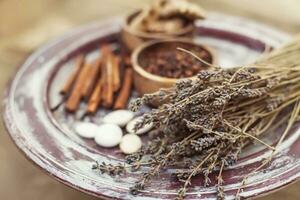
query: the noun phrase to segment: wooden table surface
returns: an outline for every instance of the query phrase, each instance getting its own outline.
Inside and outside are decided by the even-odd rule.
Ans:
[[[149,0],[111,0],[107,1],[101,0],[87,0],[83,1],[73,0],[0,0],[0,91],[2,94],[6,83],[12,75],[18,65],[29,54],[46,41],[59,35],[73,27],[93,21],[97,21],[115,15],[124,14],[149,2]],[[83,200],[87,199],[91,200],[95,198],[69,188],[57,182],[45,174],[26,159],[16,148],[5,131],[2,122],[0,125],[0,199],[19,200]],[[205,9],[223,12],[234,15],[238,15],[250,18],[277,27],[293,34],[300,32],[300,0],[253,0],[249,1],[231,0],[201,0],[198,1]],[[293,200],[300,199],[300,182],[258,199],[263,200]]]

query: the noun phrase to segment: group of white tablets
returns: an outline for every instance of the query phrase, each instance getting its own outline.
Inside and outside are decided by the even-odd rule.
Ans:
[[[121,151],[126,154],[131,154],[137,152],[142,146],[142,142],[139,135],[146,133],[152,128],[152,124],[147,124],[139,130],[134,131],[135,124],[142,119],[139,117],[134,118],[134,113],[128,110],[118,110],[110,113],[105,116],[102,121],[103,123],[99,125],[89,122],[77,122],[74,127],[76,133],[80,136],[84,138],[90,139],[94,139],[97,144],[102,147],[108,147],[106,148],[114,147],[119,145]],[[125,135],[122,130],[125,126]]]

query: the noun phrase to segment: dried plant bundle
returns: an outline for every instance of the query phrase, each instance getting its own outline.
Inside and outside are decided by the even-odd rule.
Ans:
[[[178,160],[182,160],[181,165],[187,165],[186,169],[178,171],[174,174],[183,185],[178,191],[178,199],[183,199],[187,191],[193,177],[200,174],[204,176],[204,187],[210,184],[209,175],[214,171],[218,170],[216,191],[217,199],[224,199],[222,172],[226,167],[235,163],[246,145],[255,142],[261,143],[272,151],[271,156],[266,160],[256,170],[268,164],[278,147],[284,140],[292,126],[298,119],[300,108],[300,36],[288,44],[264,56],[254,63],[249,65],[230,69],[223,69],[216,67],[212,70],[200,72],[196,79],[186,79],[178,82],[173,88],[161,90],[155,93],[145,95],[141,98],[136,99],[131,105],[132,110],[137,111],[142,105],[150,103],[154,100],[163,102],[159,107],[143,115],[143,120],[134,127],[138,129],[149,123],[153,123],[156,131],[156,139],[152,140],[148,145],[139,152],[127,157],[127,164],[107,168],[108,164],[99,164],[94,167],[110,174],[118,174],[129,168],[137,168],[145,165],[151,167],[131,189],[132,194],[136,194],[150,184],[151,178],[158,175],[161,170],[170,166],[178,165]],[[275,147],[259,139],[264,134],[271,134],[270,129],[274,129],[280,125],[286,127]],[[241,182],[241,189],[246,182],[248,176]],[[279,116],[284,112],[286,117],[282,118]],[[240,189],[235,196],[239,198]]]

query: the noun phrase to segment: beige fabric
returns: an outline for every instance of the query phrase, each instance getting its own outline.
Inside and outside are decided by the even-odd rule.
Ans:
[[[56,36],[75,26],[92,21],[99,20],[114,15],[127,13],[141,5],[146,4],[150,0],[109,0],[109,2],[102,0],[87,0],[83,1],[75,0],[0,0],[0,92],[2,93],[6,82],[16,69],[17,64],[21,62],[28,54],[47,40]],[[23,156],[12,143],[5,131],[1,122],[0,127],[0,199],[21,200],[82,200],[87,199],[92,200],[94,198],[73,190],[57,182],[49,177],[27,160]],[[293,33],[300,32],[300,0],[253,0],[249,1],[231,0],[202,0],[197,2],[201,3],[205,8],[243,16],[258,20]],[[300,194],[297,188],[300,187],[300,183],[296,183],[285,188],[277,192],[259,199],[262,200],[272,200],[279,199],[291,200],[300,199]]]

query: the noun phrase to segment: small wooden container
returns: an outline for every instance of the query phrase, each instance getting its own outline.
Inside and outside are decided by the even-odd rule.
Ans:
[[[137,32],[132,30],[129,25],[131,22],[141,11],[140,10],[134,12],[126,17],[122,25],[121,36],[123,42],[130,51],[133,51],[134,49],[142,44],[147,41],[155,40],[172,38],[181,37],[192,37],[194,33],[195,28],[195,24],[193,23],[187,24],[183,29],[179,30],[175,33],[169,34],[157,33]]]
[[[168,88],[173,86],[180,79],[174,78],[169,78],[160,76],[147,72],[141,64],[141,60],[145,57],[146,52],[151,50],[153,47],[171,45],[178,43],[178,47],[182,44],[190,46],[189,50],[194,48],[192,47],[200,47],[208,52],[211,56],[212,60],[211,64],[216,65],[217,62],[215,54],[212,49],[204,45],[198,44],[191,39],[183,38],[175,38],[173,39],[168,39],[164,40],[152,41],[145,43],[137,48],[132,54],[131,59],[133,65],[134,73],[134,84],[135,88],[140,95],[156,92],[161,88]],[[190,78],[192,77],[187,77]]]

